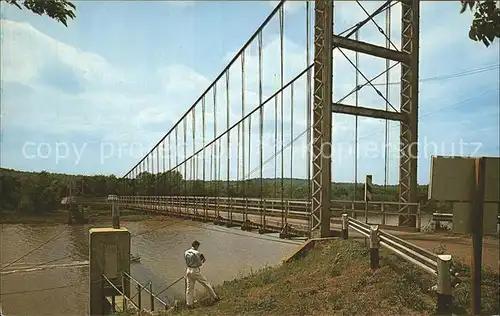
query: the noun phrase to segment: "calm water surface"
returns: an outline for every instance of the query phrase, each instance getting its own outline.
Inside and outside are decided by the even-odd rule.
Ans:
[[[1,233],[1,266],[6,265],[61,232],[59,237],[2,271],[0,275],[0,299],[4,315],[88,315],[88,267],[84,265],[88,258],[88,230],[90,226],[4,224]],[[207,258],[207,262],[203,268],[203,272],[212,283],[219,284],[264,267],[277,264],[288,254],[292,252],[298,247],[297,243],[286,242],[270,237],[244,232],[238,229],[229,229],[212,225],[174,219],[166,219],[162,221],[125,222],[121,224],[132,233],[132,252],[141,255],[141,263],[131,263],[132,275],[144,284],[152,280],[155,293],[161,290],[184,274],[183,253],[194,238],[201,241],[201,249]],[[11,272],[42,263],[51,264],[72,263],[84,266],[47,269],[28,272]],[[159,297],[166,299],[182,296],[185,284],[181,281]],[[198,284],[197,290],[203,291]]]

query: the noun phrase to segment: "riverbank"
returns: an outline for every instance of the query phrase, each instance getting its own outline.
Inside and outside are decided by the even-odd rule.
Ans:
[[[25,214],[13,211],[2,211],[0,218],[0,224],[66,224],[68,220],[68,210],[54,210],[54,211],[45,213],[40,215],[38,214]],[[91,223],[111,222],[111,217],[110,210],[91,210],[88,214]],[[153,217],[148,215],[126,210],[120,211],[120,219],[123,221],[141,221],[150,219]]]
[[[431,290],[436,281],[429,275],[417,269],[412,265],[381,249],[380,268],[372,272],[369,266],[369,251],[361,244],[355,241],[335,239],[316,244],[303,258],[275,267],[263,269],[246,277],[223,283],[215,288],[223,300],[211,305],[206,298],[201,297],[193,310],[186,310],[182,301],[169,315],[279,315],[433,315],[435,310],[436,294]],[[486,270],[483,274],[482,305],[484,314],[498,314],[499,310],[498,298],[499,294],[498,284],[498,274]],[[468,278],[469,268],[463,265],[457,265],[463,282],[454,291],[454,311],[458,314],[467,314],[470,306],[471,287]]]

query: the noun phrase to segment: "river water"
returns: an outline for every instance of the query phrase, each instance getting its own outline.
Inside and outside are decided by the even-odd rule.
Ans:
[[[4,315],[88,315],[88,231],[91,226],[70,226],[61,224],[43,225],[3,224],[1,234],[1,264],[3,268],[0,274],[0,301]],[[132,253],[141,255],[141,262],[131,264],[132,276],[142,283],[153,282],[153,291],[157,293],[184,274],[183,252],[190,247],[191,240],[198,239],[201,243],[200,249],[208,260],[201,270],[214,285],[236,278],[267,266],[277,264],[288,254],[292,253],[299,245],[300,241],[286,241],[273,237],[244,232],[236,228],[230,229],[213,225],[168,218],[161,220],[153,220],[138,222],[121,222],[132,234]],[[170,300],[183,296],[184,283],[181,281],[159,297]],[[56,238],[9,267],[5,266],[57,235]],[[53,265],[68,264],[64,267],[45,268],[39,264]],[[92,227],[102,227],[110,225],[92,225]],[[198,284],[196,291],[204,291]]]

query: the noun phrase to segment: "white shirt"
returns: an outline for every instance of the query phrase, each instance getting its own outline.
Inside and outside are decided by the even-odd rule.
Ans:
[[[201,255],[201,253],[193,248],[189,248],[191,249],[186,250],[184,254],[184,256],[187,267],[192,268],[197,268],[201,267],[202,263],[200,255]]]

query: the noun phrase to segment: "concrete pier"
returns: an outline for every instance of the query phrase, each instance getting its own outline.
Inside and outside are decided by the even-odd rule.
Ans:
[[[117,292],[102,276],[103,274],[112,282],[115,287],[128,296],[130,295],[130,283],[122,277],[122,272],[126,272],[130,274],[130,251],[131,239],[130,232],[125,228],[91,228],[89,232],[89,314],[92,316],[105,314],[109,306],[106,296],[120,296]]]

